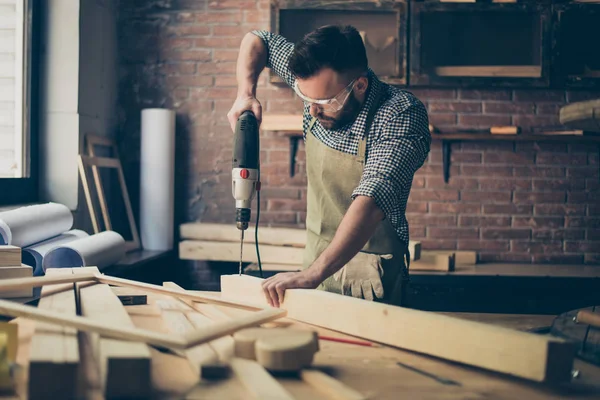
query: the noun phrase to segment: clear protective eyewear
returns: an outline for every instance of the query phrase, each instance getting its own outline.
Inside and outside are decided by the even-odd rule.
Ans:
[[[297,79],[294,83],[294,90],[299,97],[309,106],[312,104],[315,104],[324,109],[325,111],[336,112],[340,111],[343,107],[352,91],[357,80],[357,78],[352,81],[339,93],[335,97],[328,99],[313,99],[309,97],[302,94],[298,87],[298,83]]]

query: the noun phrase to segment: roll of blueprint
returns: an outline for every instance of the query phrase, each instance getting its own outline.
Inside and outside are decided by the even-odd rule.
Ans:
[[[12,245],[23,248],[27,246],[53,237],[70,230],[73,225],[73,216],[69,208],[64,205],[57,203],[45,203],[45,204],[26,206],[0,213],[0,245],[5,244]]]
[[[39,276],[44,275],[44,271],[42,265],[45,255],[54,248],[81,238],[87,237],[90,235],[83,230],[73,229],[60,235],[29,246],[22,249],[22,263],[34,267],[33,276]]]
[[[175,114],[173,110],[163,109],[143,109],[141,115],[141,154],[140,177],[140,233],[142,248],[150,250],[169,250],[173,248],[174,238],[174,170],[175,148]]]
[[[95,266],[101,269],[114,264],[123,258],[126,252],[124,238],[116,232],[112,231],[106,231],[75,240],[55,247],[48,252],[44,258],[42,264],[44,272],[49,268],[71,268],[89,266]]]

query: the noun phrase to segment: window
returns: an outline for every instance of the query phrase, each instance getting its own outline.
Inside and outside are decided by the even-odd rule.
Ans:
[[[37,149],[36,145],[38,122],[36,117],[37,107],[37,91],[38,69],[37,51],[39,44],[36,38],[38,16],[32,12],[39,9],[35,4],[37,0],[0,0],[0,205],[5,205],[37,201]]]

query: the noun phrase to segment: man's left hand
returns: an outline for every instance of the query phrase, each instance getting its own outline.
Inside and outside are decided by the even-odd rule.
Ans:
[[[273,307],[279,307],[284,299],[284,293],[286,289],[298,288],[315,289],[320,284],[320,280],[315,278],[311,270],[309,269],[298,272],[292,272],[280,273],[268,278],[263,282],[262,287],[269,305]]]

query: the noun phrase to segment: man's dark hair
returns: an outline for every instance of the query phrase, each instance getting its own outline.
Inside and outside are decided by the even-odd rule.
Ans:
[[[307,34],[295,45],[294,50],[289,60],[289,67],[293,75],[301,79],[312,77],[322,69],[328,67],[341,74],[357,74],[366,71],[368,64],[365,47],[362,39],[356,28],[349,26],[327,25],[319,28]]]

